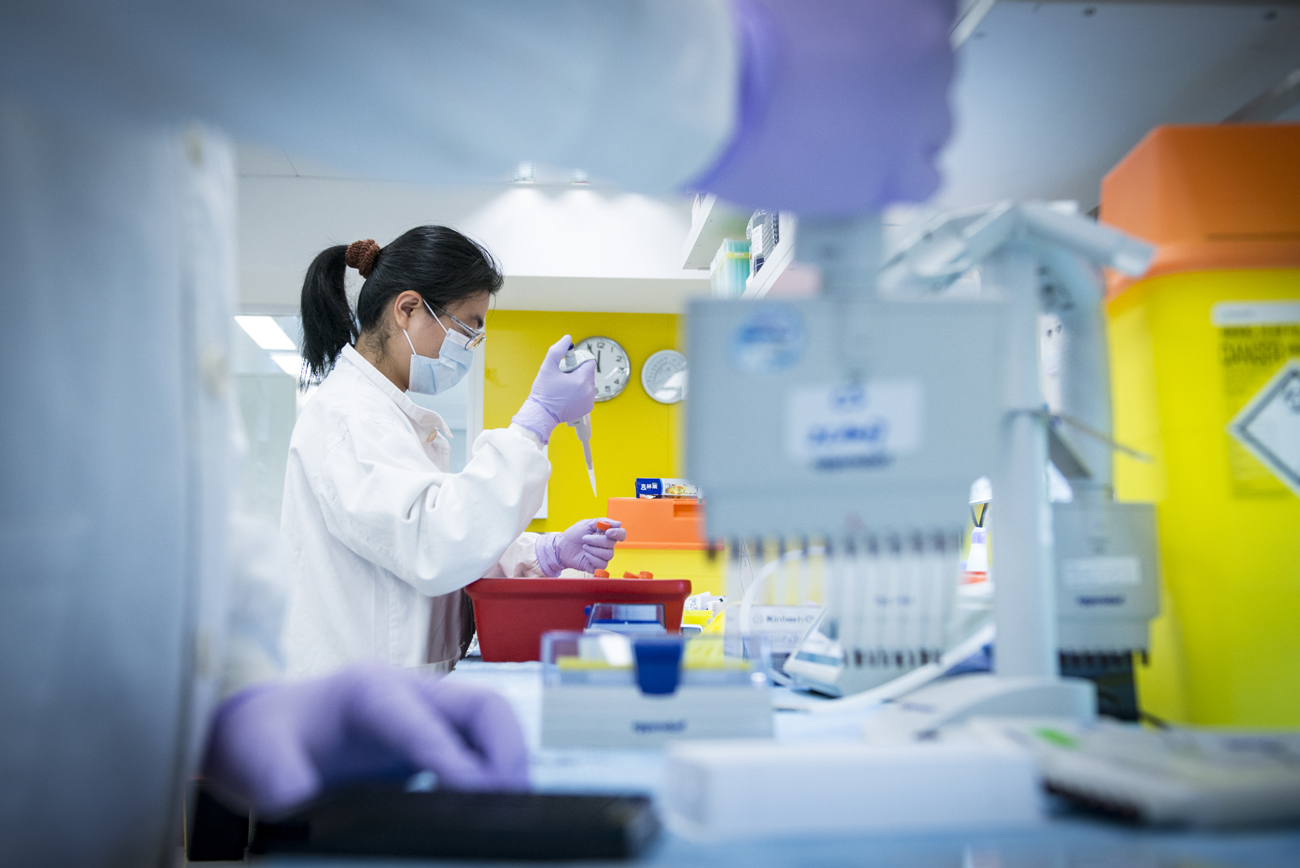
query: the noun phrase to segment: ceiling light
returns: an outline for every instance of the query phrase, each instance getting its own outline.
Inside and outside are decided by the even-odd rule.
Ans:
[[[273,361],[286,373],[296,378],[299,377],[302,371],[303,359],[295,352],[274,352],[270,354]]]
[[[297,347],[272,316],[236,316],[235,320],[252,339],[263,349],[269,351],[292,351],[296,354]]]
[[[514,181],[517,183],[531,183],[535,181],[534,172],[534,165],[532,161],[524,161],[517,164],[515,171]]]

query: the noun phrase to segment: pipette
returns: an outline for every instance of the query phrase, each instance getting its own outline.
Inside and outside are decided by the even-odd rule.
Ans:
[[[590,442],[592,432],[590,414],[586,414],[581,419],[568,422],[569,426],[574,428],[576,435],[582,444],[587,471],[594,496],[598,496]],[[571,348],[564,358],[561,369],[567,373],[575,369],[585,361],[595,359],[594,355],[588,351],[577,348]]]

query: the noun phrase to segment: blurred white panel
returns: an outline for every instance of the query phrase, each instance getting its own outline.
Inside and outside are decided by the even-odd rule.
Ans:
[[[1004,198],[1077,199],[1085,211],[1096,205],[1101,177],[1155,125],[1166,123],[1217,123],[1279,80],[1300,62],[1300,9],[1294,5],[1126,3],[1049,3],[999,2],[960,51],[960,76],[954,95],[958,130],[943,159],[947,179],[936,205],[961,208]]]

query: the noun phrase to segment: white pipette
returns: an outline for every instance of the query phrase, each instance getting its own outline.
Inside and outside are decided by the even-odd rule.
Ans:
[[[586,414],[579,420],[572,421],[567,423],[575,432],[582,444],[585,461],[593,495],[598,497],[595,474],[590,442],[592,433],[590,414]],[[595,356],[586,350],[575,348],[571,348],[564,358],[561,367],[566,373],[575,369],[584,362],[588,360],[595,360]]]

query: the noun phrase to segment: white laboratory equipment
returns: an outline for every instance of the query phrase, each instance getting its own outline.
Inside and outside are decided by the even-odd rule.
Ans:
[[[1122,719],[1137,720],[1138,708],[1133,678],[1133,655],[1145,657],[1149,644],[1149,623],[1159,612],[1159,563],[1154,504],[1114,502],[1111,453],[1118,450],[1145,461],[1150,457],[1112,441],[1107,340],[1100,306],[1090,285],[1097,286],[1096,276],[1080,268],[1065,270],[1058,266],[1045,271],[1040,328],[1040,383],[1048,415],[1049,486],[1056,569],[1057,643],[1062,674],[1086,677],[1098,684],[1099,711]],[[971,562],[965,566],[957,607],[966,622],[958,633],[966,633],[986,604],[991,607],[996,581],[988,563],[989,546],[996,537],[997,507],[989,480],[981,479],[972,488]]]
[[[1225,828],[1300,821],[1300,733],[1283,731],[1164,728],[1154,729],[1103,719],[1084,725],[1048,719],[1020,718],[985,718],[969,724],[972,736],[990,743],[999,739],[1026,749],[1032,755],[1047,786],[1057,794],[1103,814],[1154,825]]]
[[[690,352],[698,371],[688,418],[689,475],[710,492],[708,535],[733,538],[818,537],[826,549],[826,613],[819,631],[831,644],[821,649],[841,664],[831,687],[843,693],[859,693],[924,662],[957,638],[946,635],[970,483],[988,474],[998,495],[997,673],[923,687],[925,701],[894,703],[876,717],[876,737],[906,737],[976,713],[1048,714],[1087,720],[1095,711],[1093,685],[1058,677],[1051,513],[1045,480],[1050,420],[1039,385],[1038,317],[1045,304],[1094,309],[1099,303],[1096,265],[1141,272],[1151,248],[1090,221],[1058,213],[1045,206],[1004,204],[939,220],[889,260],[877,288],[880,236],[877,219],[807,220],[801,224],[801,258],[821,266],[823,296],[801,301],[696,301],[689,319]],[[974,295],[950,287],[977,266],[984,288]]]
[[[1057,579],[1058,644],[1063,667],[1131,670],[1133,653],[1145,657],[1149,647],[1149,622],[1158,614],[1160,565],[1154,505],[1143,503],[1119,503],[1098,491],[1095,496],[1052,505]]]
[[[1112,451],[1121,451],[1144,461],[1151,458],[1112,440],[1109,357],[1099,277],[1089,264],[1055,250],[1048,254],[1042,292],[1044,319],[1051,327],[1043,333],[1042,371],[1044,396],[1049,414],[1049,457],[1069,485],[1069,500],[1052,503],[1056,569],[1058,646],[1063,669],[1103,676],[1119,674],[1131,677],[1133,653],[1145,655],[1149,646],[1148,623],[1159,611],[1159,563],[1154,504],[1115,502],[1112,481]],[[991,508],[995,525],[998,511],[996,501]],[[1129,716],[1138,712],[1134,703]]]
[[[685,832],[749,835],[763,827],[803,833],[868,828],[874,810],[894,829],[1022,824],[1039,816],[1037,776],[1028,755],[954,730],[972,716],[1036,716],[1083,724],[1095,718],[1096,694],[1090,681],[1059,678],[1053,513],[1048,498],[1049,437],[1055,422],[1040,389],[1038,331],[1042,309],[1094,311],[1100,306],[1099,265],[1133,274],[1145,271],[1152,248],[1090,221],[1034,204],[1003,204],[934,221],[890,258],[878,278],[880,231],[877,219],[805,220],[800,226],[801,259],[821,266],[822,297],[795,302],[698,301],[691,305],[689,348],[698,370],[688,417],[689,475],[709,491],[708,536],[819,538],[826,552],[825,616],[801,646],[827,691],[889,698],[861,729],[864,744],[839,744],[812,751],[755,743],[711,751],[690,742],[672,748],[667,816]],[[959,571],[960,537],[974,479],[989,476],[996,499],[996,672],[932,681],[961,640],[947,631]],[[1109,431],[1109,418],[1091,426],[1108,400],[1103,343],[1081,339],[1071,401],[1081,426]],[[773,797],[763,786],[779,779],[785,811],[763,813]]]
[[[887,707],[866,725],[866,737],[881,740],[916,737],[945,724],[976,715],[1031,714],[1061,716],[1083,721],[1095,714],[1095,688],[1085,681],[1059,678],[1061,581],[1068,581],[1065,624],[1069,642],[1105,643],[1105,624],[1115,625],[1115,652],[1131,648],[1120,634],[1140,631],[1144,648],[1146,620],[1153,613],[1156,561],[1152,512],[1148,505],[1114,503],[1110,485],[1110,412],[1109,375],[1101,310],[1103,265],[1134,275],[1146,270],[1153,248],[1092,221],[1039,203],[1002,205],[937,219],[890,258],[882,272],[881,289],[887,295],[939,290],[978,266],[983,291],[1001,293],[1011,301],[1013,321],[1004,378],[1003,456],[993,476],[997,634],[994,676],[973,676],[932,684]],[[1054,415],[1041,390],[1038,326],[1042,312],[1058,313],[1069,336],[1062,360],[1061,409]],[[1073,457],[1075,499],[1069,504],[1049,504],[1045,474],[1048,457],[1066,452]],[[1116,612],[1094,615],[1087,610],[1094,599],[1115,603]]]
[[[886,299],[864,289],[878,266],[879,223],[867,219],[835,233],[829,225],[805,220],[801,245],[824,254],[823,283],[822,297],[787,301],[699,301],[692,305],[688,322],[691,357],[698,371],[688,412],[688,460],[692,476],[709,494],[708,535],[733,539],[731,552],[762,551],[764,538],[816,542],[824,551],[822,596],[827,610],[820,629],[831,642],[830,653],[840,661],[832,692],[855,693],[889,679],[906,665],[919,665],[946,645],[945,627],[970,483],[997,460],[999,405],[986,394],[987,373],[1000,365],[1007,316],[1005,300]],[[740,598],[738,579],[729,590],[729,600]],[[798,656],[785,662],[786,672],[799,668]]]
[[[769,738],[773,735],[770,683],[766,673],[748,661],[724,656],[721,636],[636,635],[604,630],[582,632],[551,632],[543,635],[541,743],[544,747],[653,748],[677,739]]]

